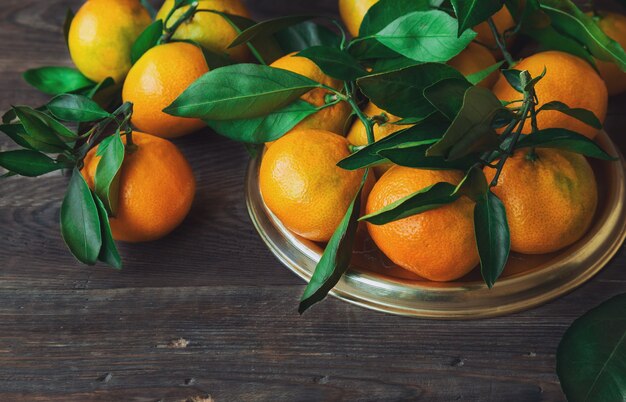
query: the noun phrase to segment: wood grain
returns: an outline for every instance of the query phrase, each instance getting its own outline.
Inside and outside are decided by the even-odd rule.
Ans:
[[[65,248],[58,232],[58,210],[67,178],[60,175],[35,179],[14,178],[1,182],[0,197],[0,401],[180,401],[210,395],[217,401],[419,400],[424,401],[564,401],[555,372],[555,351],[561,336],[575,318],[613,295],[626,291],[626,256],[623,249],[600,275],[576,291],[542,307],[508,317],[475,321],[431,321],[383,315],[330,298],[300,318],[295,309],[304,284],[279,264],[261,242],[250,223],[243,198],[243,181],[247,155],[241,146],[207,131],[176,141],[191,162],[198,178],[198,194],[189,217],[179,229],[163,240],[149,244],[120,246],[126,268],[119,273],[101,266],[85,267],[75,262]],[[22,82],[20,75],[24,69],[45,65],[70,65],[60,28],[67,5],[77,8],[81,1],[3,0],[0,12],[0,111],[14,104],[41,105],[47,98]],[[336,14],[335,0],[309,1],[254,0],[248,2],[257,17],[309,12]],[[626,151],[624,134],[626,97],[613,98],[607,128]],[[170,341],[182,338],[190,341],[186,348],[171,348]],[[6,140],[0,139],[0,150],[10,146]]]

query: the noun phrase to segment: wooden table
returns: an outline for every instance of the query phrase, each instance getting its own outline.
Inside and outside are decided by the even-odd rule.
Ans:
[[[59,175],[36,179],[14,178],[3,181],[0,188],[0,401],[181,401],[211,394],[217,401],[411,400],[438,401],[564,401],[555,372],[555,352],[561,336],[574,319],[611,296],[626,291],[626,256],[623,250],[596,278],[572,293],[540,308],[502,318],[474,321],[433,321],[391,316],[367,310],[331,298],[299,317],[295,307],[305,284],[277,262],[258,237],[248,217],[242,192],[247,155],[242,146],[207,131],[176,141],[192,164],[198,178],[198,193],[190,215],[180,228],[162,241],[138,245],[120,245],[126,268],[120,273],[102,266],[84,267],[75,262],[63,245],[58,226],[60,204],[67,179]],[[67,5],[77,8],[80,0],[2,0],[0,16],[0,111],[14,104],[40,105],[47,98],[22,82],[19,74],[26,69],[46,65],[71,65],[60,30]],[[304,11],[313,6],[326,13],[336,13],[334,0],[312,2],[268,0],[248,1],[258,17]],[[624,132],[626,97],[613,99],[608,126],[626,151]],[[189,342],[185,348],[173,341],[181,338]],[[2,138],[0,148],[5,150],[10,144]]]

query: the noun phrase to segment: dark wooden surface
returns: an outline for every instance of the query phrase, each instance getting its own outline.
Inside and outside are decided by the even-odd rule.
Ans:
[[[190,216],[181,227],[165,239],[149,244],[120,246],[126,268],[120,273],[101,266],[87,268],[76,263],[66,250],[58,231],[59,207],[66,179],[60,175],[36,179],[13,178],[2,182],[0,189],[0,401],[179,401],[209,395],[219,401],[413,400],[434,401],[564,401],[555,372],[555,351],[562,334],[576,317],[615,294],[626,291],[626,256],[623,249],[599,276],[571,294],[539,308],[502,318],[474,321],[431,321],[387,315],[359,308],[331,298],[300,317],[295,310],[304,283],[279,264],[264,246],[249,221],[243,198],[243,181],[247,155],[241,146],[205,131],[177,141],[197,172],[198,193]],[[67,5],[76,8],[80,1],[42,0],[2,0],[0,7],[0,111],[14,104],[40,105],[46,98],[21,82],[20,73],[27,68],[70,63],[60,29]],[[335,14],[335,0],[301,1],[258,0],[248,1],[258,17],[315,9]],[[624,148],[624,97],[613,99],[607,128]],[[184,348],[175,348],[171,341],[182,337],[190,343]],[[0,149],[10,146],[3,138]]]

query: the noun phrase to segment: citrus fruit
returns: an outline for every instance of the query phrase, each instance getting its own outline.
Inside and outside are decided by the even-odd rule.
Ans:
[[[470,43],[469,46],[447,63],[466,76],[479,72],[497,63],[496,60],[492,53],[488,49],[481,45],[474,43]],[[481,81],[478,85],[488,88],[492,87],[498,79],[498,72],[495,71]]]
[[[596,60],[596,64],[602,78],[605,82],[608,90],[609,95],[615,95],[626,91],[626,72],[623,72],[615,63],[601,60]],[[598,22],[600,27],[608,36],[618,42],[622,47],[626,47],[626,16],[617,13],[605,12],[600,12]]]
[[[362,23],[363,19],[367,12],[378,0],[339,0],[339,9],[341,17],[349,33],[354,37],[358,36],[361,23]]]
[[[246,44],[232,48],[228,48],[239,33],[220,15],[209,12],[198,12],[189,20],[183,23],[175,32],[172,38],[182,40],[192,40],[206,49],[215,53],[225,53],[238,61],[246,61],[250,55],[249,50]],[[213,10],[229,14],[250,18],[249,12],[241,0],[198,0],[198,10]],[[156,19],[165,19],[174,6],[175,0],[166,0],[157,14]],[[172,16],[166,26],[171,27],[190,7],[180,7]]]
[[[475,40],[491,49],[494,55],[501,58],[501,53],[499,49],[495,38],[487,21],[486,21],[474,27],[473,30],[477,33]],[[506,6],[504,6],[492,16],[495,25],[499,33],[502,34],[516,26],[515,20]],[[511,44],[513,39],[512,37],[507,37],[507,45]]]
[[[607,108],[608,98],[606,86],[594,69],[585,61],[567,53],[556,51],[547,51],[535,54],[521,61],[514,68],[518,70],[528,70],[532,77],[538,77],[546,68],[546,74],[535,86],[537,97],[539,102],[538,107],[552,101],[559,101],[572,108],[583,108],[592,111],[602,123],[605,119]],[[599,133],[597,129],[558,111],[542,111],[537,115],[538,129],[555,128],[564,128],[577,132],[590,138],[594,137]],[[493,88],[493,92],[502,101],[520,100],[523,96],[511,86],[504,77],[500,76]],[[530,124],[526,124],[523,133],[528,134],[531,129]]]
[[[511,250],[527,254],[542,254],[557,251],[575,242],[583,236],[590,227],[597,205],[597,186],[593,170],[585,158],[580,155],[564,151],[548,149],[536,149],[534,154],[528,151],[518,151],[506,161],[497,184],[492,190],[502,201],[505,206],[511,237]],[[487,168],[485,173],[489,181],[493,180],[496,170]]]
[[[342,136],[323,130],[302,129],[292,131],[274,142],[267,150],[261,164],[259,178],[260,188],[265,204],[290,231],[310,240],[324,242],[328,241],[342,220],[359,187],[364,171],[350,171],[339,168],[336,163],[350,155],[347,140]]]
[[[469,273],[479,262],[479,258],[475,239],[473,221],[473,202],[463,196],[453,203],[409,217],[382,225],[368,224],[368,230],[375,243],[382,252],[397,265],[422,277],[434,281],[449,281],[457,279]],[[448,182],[456,185],[463,179],[463,173],[456,171],[439,171],[392,166],[377,182],[370,193],[365,212],[371,214],[404,197],[439,182]]]
[[[119,199],[117,215],[109,219],[114,240],[130,242],[144,242],[158,239],[168,234],[180,224],[189,212],[195,193],[195,179],[190,166],[185,158],[175,145],[164,139],[140,132],[132,132],[133,143],[138,147],[132,152],[127,152],[119,174]],[[94,189],[94,179],[100,159],[94,147],[87,155],[84,161],[85,165],[82,172],[90,188]]]
[[[131,48],[138,36],[151,22],[150,16],[145,8],[140,4],[139,0],[88,0],[78,11],[72,21],[68,36],[68,45],[71,57],[78,70],[91,80],[99,82],[108,77],[113,78],[116,83],[121,84],[131,66]]]
[[[339,103],[321,110],[301,121],[294,129],[314,129],[325,130],[342,135],[346,121],[350,115],[351,109],[347,102],[339,102]],[[294,52],[277,60],[270,65],[273,67],[290,71],[304,76],[338,90],[342,89],[342,83],[324,74],[320,68],[312,61],[307,58],[294,56]],[[318,107],[326,104],[326,98],[329,93],[326,89],[316,88],[302,95],[301,99],[313,105]]]
[[[377,124],[374,127],[374,137],[376,141],[386,137],[397,131],[409,127],[392,124],[400,120],[400,118],[389,113],[381,109],[371,102],[364,107],[363,111],[368,117],[379,116],[383,115],[387,117],[387,123]],[[360,119],[356,119],[349,130],[347,137],[348,141],[353,145],[358,146],[363,146],[368,144],[367,132],[363,124]],[[393,165],[389,163],[387,163],[374,167],[375,172],[379,176],[381,175]]]
[[[154,47],[147,51],[135,64],[129,72],[124,84],[122,96],[124,101],[132,102],[134,106],[131,121],[139,130],[166,138],[178,137],[194,131],[204,126],[202,120],[173,116],[161,111],[168,106],[193,82],[209,70],[201,49],[191,44],[183,42],[173,42]]]

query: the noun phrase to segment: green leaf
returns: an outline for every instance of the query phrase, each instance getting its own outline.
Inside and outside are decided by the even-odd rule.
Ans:
[[[17,117],[14,110],[12,109],[8,109],[2,116],[2,123],[4,124],[8,124],[12,122],[17,118]]]
[[[188,87],[165,111],[174,116],[201,118],[207,120],[222,120],[245,119],[263,116],[284,107],[312,89],[321,85],[313,80],[289,71],[256,64],[240,64],[224,67],[208,72]],[[233,77],[237,77],[236,86],[233,82]]]
[[[14,173],[28,177],[36,177],[61,169],[71,167],[67,164],[58,163],[44,154],[36,151],[24,149],[26,150],[18,150],[2,152],[0,154],[0,166]]]
[[[626,53],[619,43],[608,37],[594,20],[592,16],[586,14],[579,9],[574,3],[569,0],[542,0],[540,3],[542,9],[550,18],[553,26],[556,30],[576,39],[584,45],[592,55],[599,59],[607,61],[613,61],[624,71],[626,71]]]
[[[474,226],[477,244],[481,265],[481,276],[490,289],[495,283],[503,271],[509,256],[510,248],[510,233],[504,205],[497,196],[496,196],[489,190],[485,196],[477,201],[474,211]]]
[[[282,109],[261,117],[243,120],[219,120],[205,121],[207,125],[219,134],[239,142],[258,144],[273,141],[281,137],[307,117],[317,112],[318,108],[302,100],[297,100]]]
[[[457,37],[458,21],[443,11],[436,10],[418,11],[410,13],[399,18],[377,33],[373,37],[387,47],[404,56],[421,62],[446,62],[466,48],[476,35],[473,31],[467,30]]]
[[[459,22],[458,37],[465,31],[485,21],[502,8],[503,4],[502,0],[452,0],[451,2]]]
[[[357,60],[348,53],[337,48],[322,46],[316,46],[304,50],[296,55],[307,58],[312,61],[326,74],[334,78],[344,81],[354,81],[363,76],[367,75],[367,71],[361,66]]]
[[[393,147],[380,150],[378,154],[380,157],[393,163],[402,166],[414,168],[437,170],[466,170],[477,162],[479,155],[473,154],[454,160],[447,160],[440,156],[427,156],[425,152],[438,140],[434,139],[427,142],[408,143]]]
[[[94,180],[95,192],[100,199],[104,204],[108,213],[112,216],[116,216],[119,197],[119,174],[124,158],[125,148],[118,130],[115,134],[104,139],[99,145],[96,155],[101,157],[97,167]]]
[[[131,63],[135,64],[148,50],[157,45],[163,34],[163,21],[159,19],[155,21],[147,27],[144,30],[135,41],[131,49]]]
[[[424,89],[436,82],[449,78],[464,79],[463,75],[453,68],[447,65],[438,63],[424,63],[394,71],[379,73],[360,78],[357,83],[364,94],[376,105],[394,115],[401,117],[412,117],[423,118],[434,112],[435,108],[424,96]]]
[[[476,85],[480,83],[494,72],[500,69],[504,61],[500,61],[482,70],[472,74],[467,75],[466,78],[472,85]]]
[[[140,0],[141,5],[147,10],[152,19],[154,19],[155,18],[157,14],[157,10],[153,7],[149,0]]]
[[[366,178],[365,175],[357,193],[354,197],[340,224],[329,241],[319,262],[305,290],[300,302],[299,313],[301,314],[314,304],[324,299],[330,290],[337,284],[341,277],[347,270],[351,261],[354,242],[358,225],[358,217],[361,207],[361,195]]]
[[[431,210],[451,203],[457,200],[458,196],[453,194],[456,186],[446,182],[440,182],[407,196],[388,205],[380,210],[368,215],[362,217],[359,221],[365,221],[377,225],[382,225]]]
[[[29,70],[27,70],[23,75],[24,80],[32,86],[47,94],[54,95],[65,93],[74,92],[95,85],[93,81],[90,80],[77,70],[69,67],[43,67]]]
[[[232,48],[248,42],[258,36],[268,36],[287,28],[295,25],[318,17],[319,16],[307,15],[296,15],[292,16],[285,16],[260,22],[242,31],[233,41],[228,48]]]
[[[96,102],[85,96],[73,94],[63,94],[55,97],[47,104],[47,108],[53,116],[61,120],[73,122],[90,122],[113,116],[100,107]]]
[[[63,30],[64,38],[66,45],[69,50],[69,31],[73,20],[75,15],[71,8],[68,8],[66,12],[66,16],[63,25]]]
[[[578,318],[565,333],[558,347],[556,359],[556,368],[562,388],[569,402],[622,401],[626,400],[626,338],[626,294],[621,294],[607,301]]]
[[[567,115],[575,118],[594,128],[600,129],[602,128],[602,124],[592,111],[586,109],[580,108],[570,108],[565,104],[561,102],[557,101],[553,101],[545,104],[539,108],[537,112],[540,112],[546,110],[553,110],[558,111]]]
[[[94,265],[98,258],[102,245],[102,236],[99,216],[96,204],[91,192],[79,170],[75,168],[71,177],[66,194],[61,207],[61,233],[66,244],[74,256],[81,262],[90,265]]]
[[[320,46],[339,47],[341,43],[341,38],[334,32],[322,25],[310,21],[306,21],[282,30],[273,34],[282,50],[287,54],[298,52],[313,46]]]
[[[477,152],[488,150],[498,143],[498,137],[493,128],[492,123],[498,113],[504,113],[508,112],[490,90],[477,86],[473,86],[466,91],[462,108],[440,141],[433,145],[427,152],[427,156],[443,156],[451,160],[456,159]]]
[[[489,185],[485,176],[483,169],[480,165],[473,165],[467,172],[463,179],[457,186],[454,192],[456,194],[465,196],[475,201],[478,201],[485,197],[489,191]]]
[[[48,120],[44,118],[45,114],[25,106],[15,106],[14,109],[20,122],[28,136],[23,138],[34,148],[44,152],[59,153],[70,149],[58,136],[55,130],[48,124]]]
[[[450,120],[453,121],[461,109],[464,101],[464,97],[465,93],[472,85],[465,79],[452,78],[439,81],[424,89],[424,96],[433,106]]]
[[[432,144],[439,140],[449,125],[449,121],[437,112],[412,127],[400,130],[380,140],[368,145],[339,162],[338,166],[347,170],[356,170],[361,168],[368,167],[385,162],[387,160],[379,154],[380,151],[404,144],[410,143],[413,145],[420,143],[426,145]]]
[[[548,128],[523,136],[517,143],[516,149],[533,147],[542,148],[555,148],[581,154],[590,157],[602,160],[617,160],[618,158],[611,156],[601,148],[598,144],[586,137],[573,131],[561,128]]]
[[[111,230],[109,221],[109,217],[105,206],[96,194],[92,192],[92,196],[95,202],[98,212],[99,220],[101,229],[102,245],[98,256],[98,260],[103,262],[118,270],[122,268],[122,261],[114,241]]]
[[[505,69],[501,71],[501,72],[511,87],[520,93],[524,93],[524,87],[522,83],[522,78],[523,71],[515,69]]]
[[[398,57],[390,58],[381,58],[370,61],[369,65],[371,66],[372,70],[374,74],[383,73],[393,71],[415,66],[421,63],[411,59],[398,55]]]
[[[426,0],[380,0],[370,7],[368,11],[364,17],[360,27],[359,37],[364,37],[376,34],[382,30],[394,21],[403,16],[412,12],[419,11],[427,11],[433,6],[437,6],[437,2]]]
[[[40,149],[30,144],[29,140],[32,141],[32,137],[27,141],[28,135],[21,124],[17,123],[18,124],[4,124],[0,125],[0,132],[4,133],[10,138],[18,145],[23,148],[34,150]],[[44,148],[46,145],[44,143]]]

